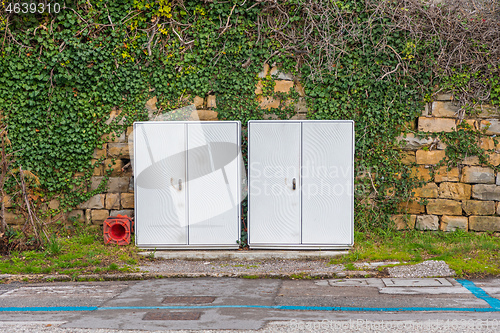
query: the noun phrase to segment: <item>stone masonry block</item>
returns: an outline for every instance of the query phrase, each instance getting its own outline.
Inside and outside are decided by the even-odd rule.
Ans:
[[[104,171],[111,170],[112,170],[110,176],[121,176],[125,173],[121,171],[123,166],[124,166],[124,162],[120,159],[116,159],[113,163],[112,159],[108,159],[104,161],[104,166],[103,164]]]
[[[471,185],[459,183],[444,182],[439,185],[439,198],[447,199],[462,200],[470,199],[471,195]]]
[[[277,66],[273,66],[271,69],[270,74],[272,76],[279,80],[288,80],[290,81],[295,79],[291,73],[286,73],[281,71]]]
[[[415,177],[420,180],[425,181],[430,181],[431,179],[430,171],[429,168],[425,168],[424,166],[416,166],[418,167],[413,167],[410,174],[412,176],[410,177]]]
[[[260,108],[262,109],[266,109],[277,108],[280,106],[280,101],[279,99],[275,99],[271,97],[268,97],[258,96],[257,100],[258,100]]]
[[[433,99],[437,101],[452,101],[454,99],[452,94],[450,93],[440,93],[434,96],[433,95]]]
[[[432,104],[432,103],[427,102],[429,103],[425,103],[425,106],[423,110],[422,109],[422,113],[421,116],[425,116],[427,117],[431,116]]]
[[[431,165],[438,164],[445,156],[445,151],[441,150],[426,151],[424,150],[417,150],[416,153],[416,163],[419,164],[426,165],[433,164]]]
[[[108,193],[106,194],[105,205],[106,209],[120,209],[120,194],[118,193]]]
[[[254,90],[255,95],[261,95],[263,92],[263,86],[262,81],[259,80],[256,85],[255,92]]]
[[[476,156],[467,156],[462,162],[463,165],[479,165],[481,164],[478,157]]]
[[[416,201],[406,201],[408,202],[403,202],[399,204],[400,211],[406,214],[418,214],[425,213],[425,206]]]
[[[438,216],[432,215],[420,215],[416,217],[415,229],[422,230],[438,230],[439,224],[439,220]]]
[[[306,115],[308,111],[307,103],[306,102],[305,98],[300,97],[298,101],[296,101],[294,106],[294,110],[297,114],[301,114]]]
[[[97,225],[101,225],[110,215],[108,210],[92,210],[91,213],[92,224]]]
[[[2,200],[5,206],[5,208],[11,208],[13,203],[12,201],[12,197],[7,195],[5,195],[2,199],[0,196],[0,200]]]
[[[59,200],[55,199],[53,199],[49,202],[48,206],[50,209],[57,210],[59,208],[60,204]]]
[[[108,183],[108,192],[111,193],[117,193],[128,192],[129,180],[130,182],[130,177],[110,177]]]
[[[114,157],[129,158],[129,147],[128,143],[109,143],[108,146],[108,154],[110,157]]]
[[[98,163],[98,160],[96,159],[91,159],[91,162],[94,167],[93,174],[93,176],[102,176],[103,174],[103,167],[102,163]]]
[[[130,127],[127,127],[126,133],[127,141],[133,141],[133,126],[128,126]]]
[[[391,219],[394,223],[397,229],[397,230],[414,229],[415,227],[416,215],[398,214],[400,215],[395,215],[391,216]]]
[[[438,168],[435,173],[435,181],[436,183],[447,182],[458,182],[459,178],[459,171],[457,167],[453,167],[448,170],[448,167],[444,166],[439,168]]]
[[[496,106],[484,104],[485,105],[479,105],[475,107],[475,111],[477,112],[477,117],[480,118],[494,118],[499,116],[499,110]]]
[[[275,81],[274,92],[279,92],[288,93],[293,86],[294,86],[294,82],[293,81],[281,80],[277,80]]]
[[[191,113],[191,119],[195,120],[206,121],[213,121],[218,119],[218,112],[210,110],[196,110]]]
[[[496,185],[500,185],[500,173],[497,173],[496,178]]]
[[[473,183],[494,184],[495,182],[495,175],[493,169],[487,167],[473,166],[467,166],[463,168],[462,173],[461,182],[468,183]]]
[[[432,116],[437,117],[443,117],[454,118],[456,117],[456,113],[459,109],[459,106],[450,101],[444,102],[446,101],[436,101],[432,103]]]
[[[148,100],[145,105],[145,107],[150,113],[156,111],[157,109],[156,102],[157,104],[157,98],[158,97],[154,96]]]
[[[416,150],[421,148],[425,146],[429,146],[433,141],[433,139],[431,138],[420,138],[416,137],[413,133],[410,133],[405,136],[400,136],[396,139],[402,144],[402,149],[407,150]]]
[[[413,118],[412,120],[406,121],[405,121],[403,125],[406,129],[414,131],[417,131],[417,124],[418,118]]]
[[[103,177],[97,176],[93,177],[91,177],[91,181],[90,188],[91,191],[96,190],[101,183],[103,179]]]
[[[478,231],[500,231],[500,217],[496,216],[470,216],[469,219],[469,230]]]
[[[478,184],[472,186],[472,198],[480,200],[491,200],[500,201],[500,186],[493,185],[487,184]]]
[[[72,218],[76,219],[76,221],[83,223],[85,222],[85,211],[83,210],[72,210],[68,215],[68,219]]]
[[[406,165],[408,165],[412,164],[416,162],[415,153],[414,151],[403,151],[401,154],[401,162]]]
[[[9,225],[20,225],[24,224],[26,220],[24,218],[21,214],[16,214],[18,213],[6,211],[4,216],[6,224]]]
[[[488,161],[491,165],[496,166],[500,165],[500,154],[498,153],[488,153]]]
[[[481,124],[480,126],[480,121],[475,119],[466,119],[462,122],[464,122],[469,125],[472,129],[476,130],[480,130]]]
[[[462,209],[461,202],[453,200],[441,199],[429,199],[426,208],[428,214],[441,215],[462,215]]]
[[[462,207],[466,215],[470,216],[471,215],[494,215],[496,210],[496,206],[494,201],[467,200],[462,201]]]
[[[134,193],[121,193],[121,204],[122,208],[127,209],[135,208],[134,207]]]
[[[487,150],[494,149],[495,149],[495,144],[493,139],[489,137],[484,137],[480,139],[480,145],[479,143],[480,148]]]
[[[438,186],[434,183],[428,183],[423,186],[418,188],[414,188],[413,190],[415,197],[420,198],[437,198],[438,196]]]
[[[214,95],[211,95],[207,96],[207,108],[216,108],[216,96]]]
[[[106,156],[107,149],[107,145],[106,143],[102,145],[102,149],[100,149],[96,148],[92,156],[94,159],[98,159]]]
[[[203,98],[199,96],[195,96],[194,99],[193,104],[194,104],[196,108],[203,108],[204,102],[204,98]]]
[[[456,123],[454,119],[446,118],[438,118],[418,117],[418,130],[425,132],[452,132],[456,127]]]
[[[97,194],[92,197],[87,201],[78,205],[78,208],[83,209],[100,209],[104,208],[104,204],[105,196],[104,194]]]
[[[468,218],[464,216],[447,216],[445,215],[441,217],[441,220],[439,228],[442,231],[451,232],[460,229],[466,231],[468,230]]]
[[[303,85],[298,81],[296,81],[295,84],[295,88],[296,92],[300,95],[298,96],[305,97],[305,89]]]
[[[111,216],[115,216],[120,215],[130,217],[134,217],[134,210],[112,210],[111,212]]]
[[[500,133],[500,120],[498,119],[489,119],[485,120],[482,120],[480,124],[481,128],[479,129],[483,130],[486,129],[486,135],[499,135]]]
[[[436,140],[437,142],[437,147],[435,147],[439,150],[444,150],[446,149],[448,145],[444,143],[444,142],[440,140]]]
[[[265,64],[264,62],[263,69],[260,73],[259,71],[258,77],[261,78],[265,78],[268,74],[268,70],[269,72],[270,66],[266,63]]]

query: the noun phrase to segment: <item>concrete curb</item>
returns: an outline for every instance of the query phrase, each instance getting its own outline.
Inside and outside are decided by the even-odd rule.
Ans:
[[[140,252],[139,254],[147,257],[154,256],[154,258],[172,260],[172,259],[181,260],[236,260],[240,261],[265,260],[310,260],[325,259],[348,254],[348,251],[275,251],[259,250],[237,251],[222,250],[200,251],[193,250],[185,251],[168,251],[162,250],[160,251],[152,251]]]
[[[15,282],[36,283],[78,281],[76,282],[95,281],[127,281],[170,278],[196,278],[213,277],[217,278],[226,277],[238,278],[257,279],[269,278],[270,279],[323,279],[375,277],[381,273],[377,271],[344,271],[340,273],[308,273],[304,272],[300,273],[295,272],[287,273],[257,273],[251,274],[242,272],[238,273],[183,273],[159,272],[151,273],[147,272],[141,273],[111,274],[89,274],[72,277],[68,275],[22,275],[6,274],[1,276],[0,284],[5,283],[7,284]]]

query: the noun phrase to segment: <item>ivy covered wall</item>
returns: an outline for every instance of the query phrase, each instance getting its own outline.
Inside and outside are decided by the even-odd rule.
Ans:
[[[105,191],[112,173],[121,168],[120,159],[106,154],[96,154],[95,150],[109,149],[108,143],[118,139],[134,121],[148,119],[152,114],[144,105],[153,97],[157,98],[154,114],[161,114],[203,99],[204,107],[216,112],[219,119],[247,121],[272,116],[287,120],[303,110],[308,119],[353,119],[356,123],[356,194],[355,221],[358,229],[393,226],[390,218],[423,182],[412,174],[412,165],[405,162],[400,140],[401,133],[425,134],[415,126],[415,120],[439,91],[451,91],[458,107],[452,118],[458,123],[474,112],[475,106],[485,103],[498,104],[500,88],[498,78],[500,48],[496,47],[498,4],[485,0],[478,11],[467,10],[467,1],[431,3],[407,0],[385,1],[310,1],[304,0],[270,1],[187,1],[141,0],[94,1],[72,0],[62,4],[59,12],[40,11],[36,13],[8,11],[8,2],[3,3],[0,21],[0,113],[11,143],[7,148],[15,153],[13,168],[20,166],[36,175],[39,182],[30,184],[30,194],[42,218],[52,221]],[[453,157],[485,153],[458,135],[449,139],[449,153]],[[5,186],[15,206],[17,192],[15,178],[9,178]],[[294,89],[280,88],[280,81],[292,82]],[[277,69],[263,72],[263,63]],[[216,96],[216,103],[208,105],[209,96]],[[102,177],[99,185],[95,184],[95,176]],[[478,127],[474,135],[484,135]],[[95,175],[100,167],[103,175]]]

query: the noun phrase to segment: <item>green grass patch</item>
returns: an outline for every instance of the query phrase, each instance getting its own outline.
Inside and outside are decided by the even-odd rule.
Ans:
[[[136,265],[148,259],[138,256],[138,250],[134,245],[133,241],[128,246],[107,245],[103,243],[101,228],[88,227],[75,229],[71,234],[59,234],[53,233],[41,251],[25,251],[21,252],[13,251],[9,255],[0,257],[0,274],[66,274],[76,278],[82,274],[101,273],[110,273],[118,271],[137,271]]]
[[[304,279],[308,280],[313,279],[308,273],[302,272],[301,273],[295,274],[291,274],[290,277],[292,279]]]
[[[259,276],[257,275],[242,275],[241,278],[248,279],[259,279]]]
[[[460,230],[448,233],[439,232],[375,230],[371,232],[355,232],[355,244],[347,255],[331,259],[330,264],[344,264],[347,269],[351,270],[355,262],[392,261],[411,263],[417,263],[427,260],[443,260],[455,271],[458,276],[483,276],[500,275],[500,238],[488,233],[479,234],[475,233],[468,233]]]

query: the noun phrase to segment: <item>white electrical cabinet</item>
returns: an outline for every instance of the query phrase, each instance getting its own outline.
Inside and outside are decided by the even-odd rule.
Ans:
[[[165,122],[134,122],[134,178],[135,200],[135,238],[137,246],[143,248],[184,248],[188,249],[239,248],[237,242],[240,238],[240,215],[241,159],[240,150],[241,122],[229,121],[185,122],[177,121]]]
[[[315,249],[328,249],[349,248],[353,243],[353,217],[354,197],[353,193],[354,139],[354,121],[272,121],[249,121],[248,128],[249,195],[248,200],[248,243],[250,248]]]

